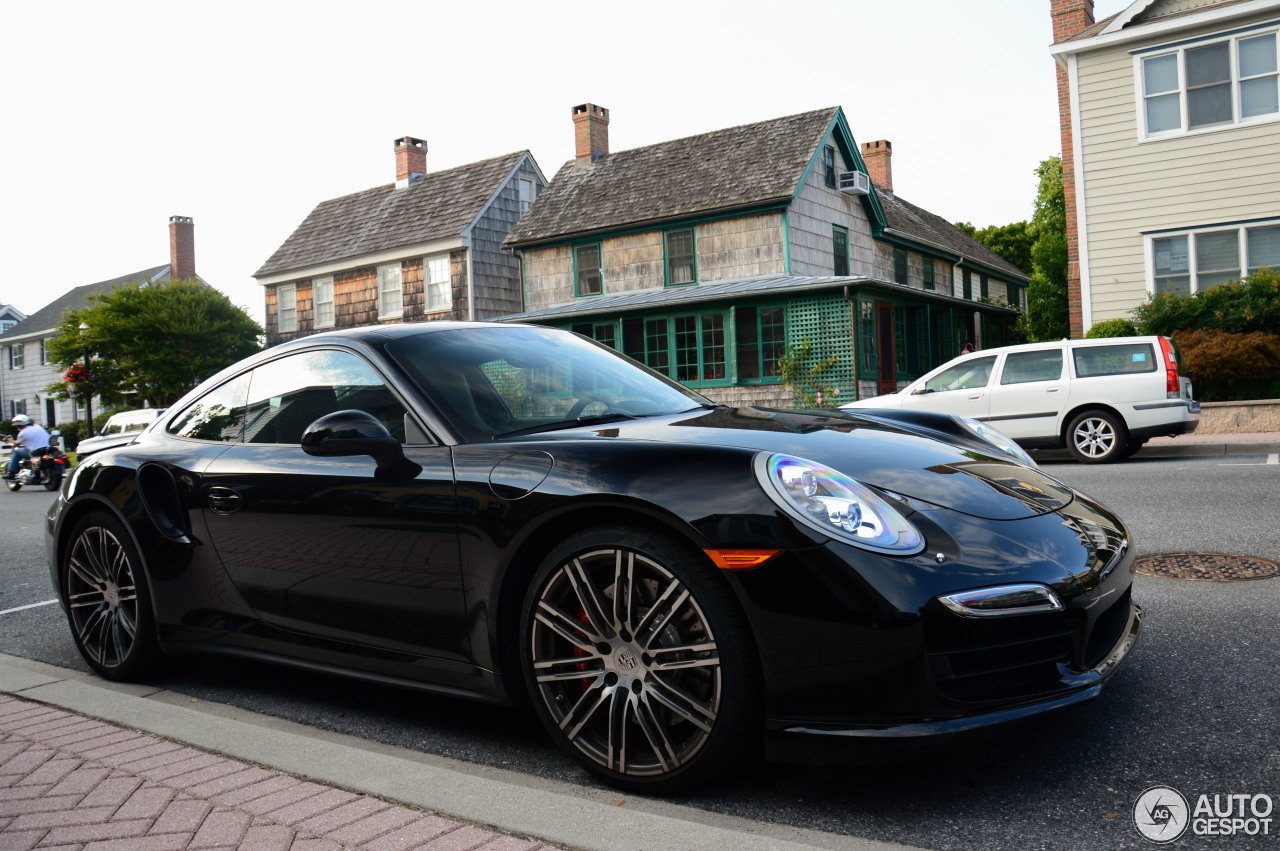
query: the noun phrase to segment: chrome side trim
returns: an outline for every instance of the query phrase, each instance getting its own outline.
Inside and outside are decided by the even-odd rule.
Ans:
[[[976,618],[999,617],[1038,613],[1063,611],[1063,605],[1056,595],[1045,585],[1023,583],[978,589],[941,596],[937,598],[946,608],[963,617]],[[1001,608],[983,608],[982,604],[999,607],[1000,597],[1009,598],[1012,604],[1017,597],[1024,597],[1028,595],[1039,598],[1038,602],[1026,602]]]

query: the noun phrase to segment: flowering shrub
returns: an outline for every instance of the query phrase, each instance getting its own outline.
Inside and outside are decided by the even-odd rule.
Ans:
[[[1280,335],[1255,332],[1244,334],[1207,329],[1192,331],[1175,331],[1172,336],[1179,347],[1185,364],[1193,379],[1196,397],[1203,401],[1221,401],[1280,398]]]

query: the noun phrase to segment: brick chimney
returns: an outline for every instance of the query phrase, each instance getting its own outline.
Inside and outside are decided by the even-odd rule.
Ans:
[[[588,103],[573,107],[572,114],[575,131],[576,155],[576,165],[581,166],[589,165],[608,155],[608,137],[609,109]]]
[[[866,165],[868,174],[877,187],[884,190],[892,195],[893,191],[892,172],[891,166],[892,148],[891,143],[885,139],[862,144],[862,157]]]
[[[427,143],[423,140],[406,136],[394,141],[396,164],[396,188],[402,188],[406,187],[419,178],[426,174]]]
[[[171,216],[169,220],[170,248],[171,255],[170,264],[170,275],[172,279],[192,279],[196,277],[194,253],[194,227],[192,218],[184,216]]]
[[[1081,280],[1079,260],[1079,242],[1075,179],[1075,171],[1069,79],[1065,63],[1060,61],[1057,65],[1057,86],[1058,90],[1068,255],[1067,281],[1070,331],[1072,338],[1082,338],[1085,330],[1083,324]],[[1094,23],[1094,0],[1050,0],[1054,42],[1060,42],[1077,34]]]

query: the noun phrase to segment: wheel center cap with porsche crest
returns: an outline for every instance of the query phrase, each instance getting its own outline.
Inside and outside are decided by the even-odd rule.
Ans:
[[[615,651],[613,655],[613,663],[615,668],[620,672],[624,674],[629,674],[637,670],[640,666],[640,660],[639,656],[634,649],[629,646],[622,646]]]

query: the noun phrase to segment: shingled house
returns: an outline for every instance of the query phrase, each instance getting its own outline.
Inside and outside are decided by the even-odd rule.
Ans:
[[[19,413],[25,413],[48,427],[84,416],[84,399],[59,401],[46,391],[47,387],[61,380],[64,371],[47,358],[47,342],[59,334],[58,327],[65,312],[89,307],[91,296],[107,294],[119,286],[132,283],[146,284],[175,279],[200,279],[195,268],[193,219],[185,216],[174,216],[169,219],[170,263],[141,270],[107,280],[75,287],[0,334],[0,351],[4,354],[0,367],[0,418],[10,418]],[[95,401],[94,410],[101,410]]]
[[[502,248],[502,240],[547,182],[530,153],[525,150],[443,171],[426,172],[427,143],[411,136],[395,140],[396,182],[320,203],[254,275],[265,291],[266,327],[270,341],[279,342],[323,330],[380,323],[448,319],[486,319],[521,309],[518,261]]]
[[[573,109],[577,157],[565,165],[505,241],[522,259],[525,310],[505,318],[579,330],[720,401],[736,404],[789,404],[791,399],[775,372],[786,345],[810,341],[813,357],[835,356],[838,360],[826,377],[850,400],[890,391],[958,353],[965,344],[998,345],[1025,304],[1026,275],[941,218],[894,195],[889,141],[871,142],[858,148],[839,106],[619,152],[608,152],[608,109],[587,103]]]

